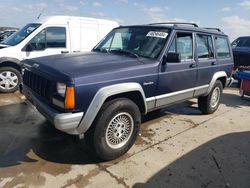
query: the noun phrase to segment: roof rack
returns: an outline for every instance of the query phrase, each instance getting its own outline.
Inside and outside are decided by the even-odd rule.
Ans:
[[[215,30],[221,32],[223,32],[218,28],[203,28],[206,29]]]
[[[152,23],[147,25],[159,25],[168,24],[166,25],[171,24],[175,25],[173,26],[182,25],[190,25],[196,27],[198,27],[198,25],[194,23],[180,22],[161,22],[157,23]]]

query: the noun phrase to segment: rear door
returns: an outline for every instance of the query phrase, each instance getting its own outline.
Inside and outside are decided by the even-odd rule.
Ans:
[[[196,86],[197,74],[197,67],[194,56],[194,34],[191,32],[178,32],[174,33],[174,37],[172,40],[170,48],[166,56],[170,53],[176,53],[180,54],[181,60],[180,62],[165,62],[167,63],[162,65],[159,76],[158,96],[156,98],[156,107],[162,106],[176,102],[182,100],[193,97],[194,91],[194,87]]]
[[[215,42],[216,56],[217,62],[219,65],[219,70],[222,71],[226,72],[228,77],[230,76],[233,66],[233,57],[229,42],[228,37],[224,36],[216,36],[215,38]]]
[[[215,53],[213,40],[213,36],[208,34],[198,33],[196,33],[196,50],[197,48],[196,58],[198,70],[197,88],[195,94],[195,95],[199,95],[205,93],[207,90],[209,86],[210,81],[211,81],[214,74],[219,71],[219,65],[215,57]]]

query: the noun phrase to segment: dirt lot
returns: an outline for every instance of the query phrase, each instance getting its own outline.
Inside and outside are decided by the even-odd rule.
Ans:
[[[20,94],[0,94],[0,187],[119,187],[183,187],[194,188],[198,187],[211,188],[217,187],[250,188],[250,98],[240,99],[237,89],[226,89],[219,109],[214,115],[202,115],[197,108],[196,99],[166,108],[160,113],[152,113],[145,117],[141,129],[140,135],[132,149],[124,156],[114,161],[106,162],[101,162],[89,151],[84,143],[56,130],[37,112],[30,106],[26,104]]]

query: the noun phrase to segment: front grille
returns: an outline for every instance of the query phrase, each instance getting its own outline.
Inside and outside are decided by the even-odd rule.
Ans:
[[[23,83],[31,89],[36,93],[41,96],[47,99],[50,99],[50,94],[52,83],[52,82],[47,79],[36,74],[27,70],[25,70],[23,78]]]

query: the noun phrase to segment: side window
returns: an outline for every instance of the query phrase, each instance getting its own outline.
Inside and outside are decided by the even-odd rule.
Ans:
[[[175,53],[179,53],[182,61],[193,59],[193,37],[192,33],[177,33],[176,37],[170,47],[169,53],[170,52]]]
[[[43,50],[47,48],[65,48],[66,46],[66,29],[63,27],[48,27],[37,34],[29,43],[29,44],[33,51],[37,50],[35,51]]]
[[[246,47],[250,47],[250,38],[247,38],[243,46]]]
[[[123,49],[122,36],[122,34],[120,33],[116,33],[114,36],[112,43],[113,45],[112,44],[112,49],[110,50]]]
[[[112,38],[109,38],[106,42],[102,47],[102,49],[108,50],[109,49],[111,44]]]
[[[40,32],[32,39],[31,40],[29,43],[29,44],[33,51],[34,50],[38,50],[36,51],[43,50],[46,48],[46,32],[47,31],[43,30]]]
[[[215,43],[217,56],[219,58],[226,58],[230,57],[230,51],[228,42],[227,38],[220,37],[216,37],[215,39]]]
[[[63,27],[48,27],[46,30],[46,36],[47,44],[47,48],[65,48],[66,46],[66,29]]]
[[[203,35],[198,34],[197,37],[197,54],[199,59],[201,59],[214,58],[214,54],[212,42],[212,38],[211,36]]]

